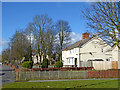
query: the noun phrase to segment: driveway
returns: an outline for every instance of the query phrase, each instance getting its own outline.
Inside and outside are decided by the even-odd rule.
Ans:
[[[0,87],[3,85],[11,82],[15,82],[15,76],[14,69],[13,68],[6,65],[0,65]]]

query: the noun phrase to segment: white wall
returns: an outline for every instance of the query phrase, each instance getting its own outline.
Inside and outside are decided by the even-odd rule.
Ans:
[[[120,69],[120,49],[118,52],[118,69]]]
[[[37,62],[37,58],[35,54],[32,58],[35,65]],[[38,63],[40,63],[40,58],[38,53],[37,57],[38,55]],[[43,62],[43,55],[41,58],[41,62]],[[46,58],[48,59],[48,54]]]
[[[109,52],[108,55],[106,55],[106,51],[111,48],[109,45],[101,44],[105,42],[102,40],[100,39],[102,38],[95,38],[91,40],[83,46],[82,47],[81,49],[80,47],[80,61],[86,61],[96,59],[102,59],[106,61],[106,59],[112,59],[110,58],[111,56],[111,55]],[[91,51],[92,54],[90,54]]]
[[[117,46],[114,46],[112,51],[113,61],[118,61],[118,69],[120,69],[120,51]]]
[[[118,47],[116,46],[114,46],[112,51],[113,61],[118,61]]]
[[[76,57],[78,61],[77,62],[78,65],[76,66],[80,67],[80,61],[85,61],[97,59],[103,59],[104,61],[105,62],[95,61],[94,63],[94,67],[97,69],[99,69],[99,64],[99,62],[101,66],[103,64],[102,68],[100,68],[100,69],[104,69],[109,68],[107,69],[111,68],[112,55],[112,51],[107,51],[111,49],[111,45],[110,47],[105,41],[104,42],[101,38],[97,37],[95,38],[94,38],[89,41],[80,48],[75,48],[70,50],[64,51],[62,51],[62,60],[64,61],[63,65],[75,65],[75,60],[73,63],[72,60],[74,60]],[[106,59],[108,59],[111,61],[106,61]],[[69,59],[71,60],[69,64]],[[90,53],[91,51],[92,55]],[[97,66],[98,64],[98,67]]]
[[[112,69],[112,61],[93,61],[93,66],[95,70],[103,70]]]
[[[73,49],[65,51],[62,51],[62,55],[63,65],[75,65],[75,59],[76,57],[78,61],[77,62],[78,66],[79,64],[79,48],[75,48]],[[69,62],[70,62],[70,63],[69,64]]]

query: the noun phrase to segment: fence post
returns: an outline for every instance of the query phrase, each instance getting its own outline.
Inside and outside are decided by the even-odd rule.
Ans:
[[[58,80],[59,78],[59,71],[57,71],[58,73]]]
[[[20,79],[20,73],[21,75],[20,71],[18,75],[19,77],[19,81]]]
[[[50,78],[50,71],[48,71],[49,75],[49,80]]]
[[[17,72],[16,75],[16,80],[20,79],[19,78],[18,74],[19,76],[19,72]]]

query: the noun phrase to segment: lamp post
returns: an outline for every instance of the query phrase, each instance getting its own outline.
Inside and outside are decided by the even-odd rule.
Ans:
[[[11,66],[11,45],[10,48],[10,54],[9,63]]]

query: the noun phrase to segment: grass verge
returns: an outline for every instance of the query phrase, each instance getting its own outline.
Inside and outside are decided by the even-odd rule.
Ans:
[[[118,88],[118,80],[74,80],[72,81],[60,81],[46,82],[19,82],[9,83],[5,85],[4,84],[2,88]]]

